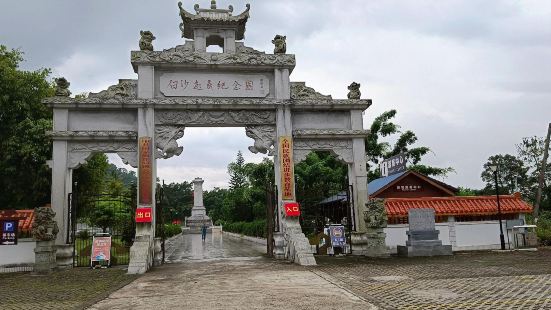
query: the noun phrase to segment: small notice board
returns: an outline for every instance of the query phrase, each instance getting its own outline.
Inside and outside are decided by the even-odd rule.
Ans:
[[[17,245],[18,224],[19,220],[4,220],[0,221],[0,245]]]
[[[111,260],[110,254],[112,239],[111,241],[111,236],[94,236],[93,239],[91,255],[91,267],[106,266],[110,266]]]

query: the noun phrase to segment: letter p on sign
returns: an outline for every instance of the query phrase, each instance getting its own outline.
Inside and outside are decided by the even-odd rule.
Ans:
[[[300,216],[300,209],[299,204],[295,202],[290,202],[292,203],[284,203],[284,207],[286,216],[292,217],[296,217]]]

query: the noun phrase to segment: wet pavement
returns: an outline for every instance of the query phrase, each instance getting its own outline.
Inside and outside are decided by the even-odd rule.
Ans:
[[[265,255],[266,249],[265,245],[257,244],[252,242],[225,236],[219,233],[207,234],[206,240],[203,242],[200,234],[186,234],[178,236],[170,240],[169,244],[167,244],[166,259],[166,263],[177,263],[182,262],[203,260],[201,261],[214,260],[228,258],[251,257],[260,257]]]

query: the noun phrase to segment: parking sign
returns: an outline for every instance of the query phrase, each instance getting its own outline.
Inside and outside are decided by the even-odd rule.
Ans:
[[[5,220],[1,222],[1,229],[2,227],[0,238],[0,245],[15,245],[17,244],[18,222],[17,220]]]

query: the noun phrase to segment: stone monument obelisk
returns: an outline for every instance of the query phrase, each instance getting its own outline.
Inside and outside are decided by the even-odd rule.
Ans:
[[[190,230],[192,232],[199,233],[203,224],[210,228],[212,226],[212,222],[210,218],[206,214],[206,209],[203,204],[203,187],[204,180],[200,178],[196,178],[193,180],[194,190],[194,203],[193,207],[191,211],[192,215],[186,221],[186,225]]]

